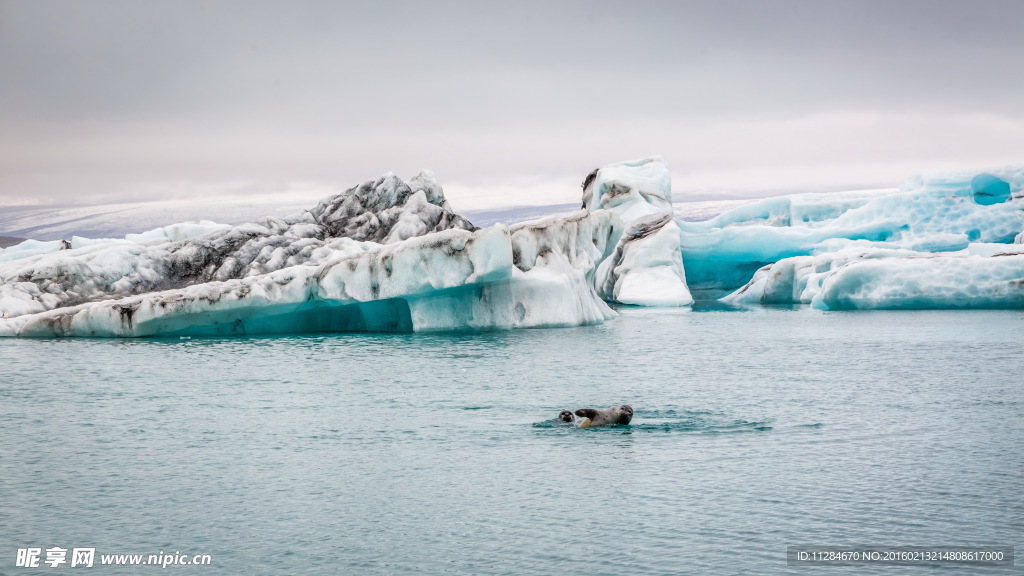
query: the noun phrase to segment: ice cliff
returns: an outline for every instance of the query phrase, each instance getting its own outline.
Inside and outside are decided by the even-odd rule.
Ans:
[[[674,216],[669,169],[659,156],[601,167],[583,180],[583,208],[574,215],[479,229],[452,210],[434,176],[426,171],[405,182],[391,173],[333,196],[300,213],[231,227],[206,221],[172,225],[118,239],[72,239],[52,242],[28,241],[0,251],[0,336],[108,336],[203,335],[338,331],[411,331],[566,326],[603,322],[616,314],[608,305],[687,306],[698,298],[720,298],[735,305],[806,304],[820,309],[1024,307],[1024,167],[921,175],[895,191],[792,195],[756,201],[697,223]]]

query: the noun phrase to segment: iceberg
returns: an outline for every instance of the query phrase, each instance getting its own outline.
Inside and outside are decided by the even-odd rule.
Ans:
[[[1020,201],[1024,183],[1024,167],[1009,167],[994,171],[922,174],[910,180],[901,190],[872,197],[845,198],[840,211],[800,210],[804,217],[794,218],[785,212],[786,202],[807,202],[807,197],[784,197],[745,208],[745,214],[723,214],[718,219],[725,224],[708,232],[729,246],[711,257],[731,256],[748,266],[760,257],[769,263],[758,269],[748,281],[721,300],[735,304],[805,304],[825,310],[888,309],[1024,308],[1024,202]],[[739,240],[760,234],[762,253]],[[750,215],[760,216],[760,222],[754,222]],[[696,233],[692,244],[702,241]]]
[[[760,268],[789,258],[832,253],[857,241],[859,245],[933,253],[963,250],[973,243],[1012,243],[1024,228],[1024,203],[1018,199],[1024,186],[1024,167],[1010,167],[986,173],[960,172],[925,174],[913,178],[899,190],[820,194],[799,194],[766,199],[734,209],[704,222],[678,222],[682,230],[682,244],[687,280],[692,291],[707,299],[722,297],[745,285]],[[1011,194],[1002,202],[990,202],[996,195],[977,195],[978,190],[1010,190]]]
[[[120,337],[365,331],[404,332],[575,326],[605,322],[617,315],[612,305],[688,306],[696,296],[741,305],[799,304],[822,310],[901,308],[1024,308],[1024,167],[922,174],[899,189],[785,196],[754,201],[699,222],[673,211],[670,172],[663,158],[652,157],[600,167],[584,179],[580,211],[521,223],[479,228],[452,210],[433,174],[426,170],[406,182],[392,172],[325,199],[314,207],[286,217],[270,217],[235,226],[203,221],[174,224],[116,239],[28,240],[0,251],[0,337]]]
[[[584,181],[583,208],[588,211],[608,210],[618,215],[627,229],[615,248],[614,257],[604,261],[598,271],[598,292],[605,299],[623,304],[645,306],[684,306],[694,303],[687,285],[683,262],[680,231],[673,216],[671,177],[667,164],[661,156],[642,159],[609,165],[593,171]]]
[[[52,337],[59,336],[128,337],[140,336],[213,335],[338,331],[411,331],[566,326],[602,322],[616,315],[594,290],[596,267],[611,255],[624,230],[620,217],[608,209],[505,227],[499,224],[481,231],[451,211],[440,187],[426,171],[405,183],[392,173],[324,200],[311,210],[286,218],[272,218],[231,228],[214,224],[177,225],[121,239],[27,244],[3,251],[0,267],[0,336]]]
[[[910,250],[852,246],[842,250],[815,256],[790,257],[760,269],[748,283],[722,300],[734,304],[807,304],[814,308],[826,310],[891,309],[1018,308],[1024,308],[1024,245],[990,244],[975,243],[960,251],[941,253],[918,252]]]

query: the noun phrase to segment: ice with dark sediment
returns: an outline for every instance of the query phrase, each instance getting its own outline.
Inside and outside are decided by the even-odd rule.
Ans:
[[[588,212],[603,209],[616,213],[623,221],[625,232],[616,245],[613,257],[603,262],[597,272],[597,287],[602,297],[618,303],[645,306],[684,306],[694,303],[687,286],[680,242],[680,231],[673,214],[671,176],[666,162],[660,157],[650,157],[605,166],[592,172],[584,182],[583,205]]]
[[[119,240],[73,239],[69,242],[26,243],[4,252],[0,272],[0,336],[135,336],[193,334],[239,334],[362,330],[381,331],[446,330],[579,325],[604,321],[615,314],[593,289],[595,267],[609,256],[622,233],[621,219],[610,211],[580,212],[571,217],[479,230],[450,210],[441,189],[427,172],[405,182],[390,174],[325,200],[308,212],[231,227],[207,223],[170,227]]]
[[[611,305],[687,306],[696,294],[739,305],[802,304],[829,310],[892,308],[1024,308],[1024,167],[928,174],[916,177],[898,190],[792,195],[755,201],[699,222],[672,213],[670,171],[660,156],[603,166],[584,179],[582,209],[574,214],[478,229],[452,209],[429,171],[405,181],[391,173],[325,199],[309,211],[232,226],[205,221],[175,224],[118,239],[29,240],[0,251],[0,336],[103,336],[220,335],[302,332],[465,330],[598,324],[615,316]]]

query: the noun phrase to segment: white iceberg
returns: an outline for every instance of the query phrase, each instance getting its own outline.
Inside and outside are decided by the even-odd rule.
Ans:
[[[841,267],[824,280],[820,294],[811,301],[813,307],[830,310],[893,309],[1024,308],[1024,253],[1003,257],[982,257],[978,256],[915,258],[899,261],[891,259],[868,260]]]
[[[1024,244],[972,244],[962,251],[933,253],[862,246],[852,243],[851,247],[820,255],[787,258],[759,270],[748,283],[722,300],[734,304],[808,304],[815,308],[831,310],[876,309],[1020,308],[1024,306]]]
[[[602,322],[615,314],[593,289],[596,266],[609,257],[622,234],[621,218],[609,211],[581,212],[571,217],[478,230],[450,211],[440,188],[427,173],[405,182],[390,174],[323,201],[315,209],[293,216],[226,228],[219,227],[202,235],[173,242],[170,233],[150,233],[122,239],[17,249],[21,256],[0,264],[0,336],[89,336],[214,335],[333,331],[408,331],[563,326]]]
[[[933,252],[948,252],[962,250],[972,243],[1011,243],[1024,227],[1024,203],[1019,198],[1024,187],[1024,167],[1009,167],[984,173],[964,172],[928,174],[915,177],[899,190],[822,194],[800,194],[766,199],[734,209],[704,222],[680,222],[687,280],[692,291],[709,298],[722,296],[744,285],[758,269],[786,258],[827,253],[848,245],[849,241],[863,241],[880,248]],[[998,204],[989,201],[996,196],[976,195],[979,177],[990,189],[1011,190]]]
[[[207,221],[171,225],[118,239],[84,239],[48,242],[27,241],[0,251],[0,336],[156,336],[358,331],[419,331],[572,326],[602,322],[616,316],[609,304],[682,307],[693,302],[690,289],[736,304],[803,304],[822,309],[1024,307],[1024,168],[922,175],[900,190],[795,195],[752,202],[698,223],[673,215],[669,170],[660,157],[609,165],[593,172],[584,180],[583,209],[571,215],[479,229],[452,211],[433,175],[426,171],[406,182],[391,173],[329,198],[301,213],[231,227]]]
[[[619,303],[643,306],[686,306],[694,302],[687,286],[680,240],[680,231],[673,217],[671,178],[667,164],[661,156],[607,165],[592,172],[584,182],[583,208],[590,211],[602,209],[612,211],[620,217],[627,229],[616,247],[614,257],[603,262],[598,271],[598,290],[602,297]]]

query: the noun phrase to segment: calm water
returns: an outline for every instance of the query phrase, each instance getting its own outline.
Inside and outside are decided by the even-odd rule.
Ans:
[[[14,566],[17,547],[95,547],[99,554],[210,553],[213,566],[170,566],[167,574],[813,574],[821,571],[785,565],[787,544],[1013,545],[1024,555],[1024,312],[906,312],[822,313],[810,310],[662,311],[629,310],[602,327],[450,335],[354,335],[233,339],[0,341],[0,574],[31,573]],[[551,420],[560,409],[625,403],[637,409],[633,426],[603,429],[555,428]],[[156,568],[96,567],[90,573],[152,573]],[[1019,572],[1018,568],[950,569],[946,573]],[[868,573],[862,568],[830,568],[828,574]],[[921,573],[924,569],[888,568],[886,573]],[[76,571],[66,566],[41,573]]]

